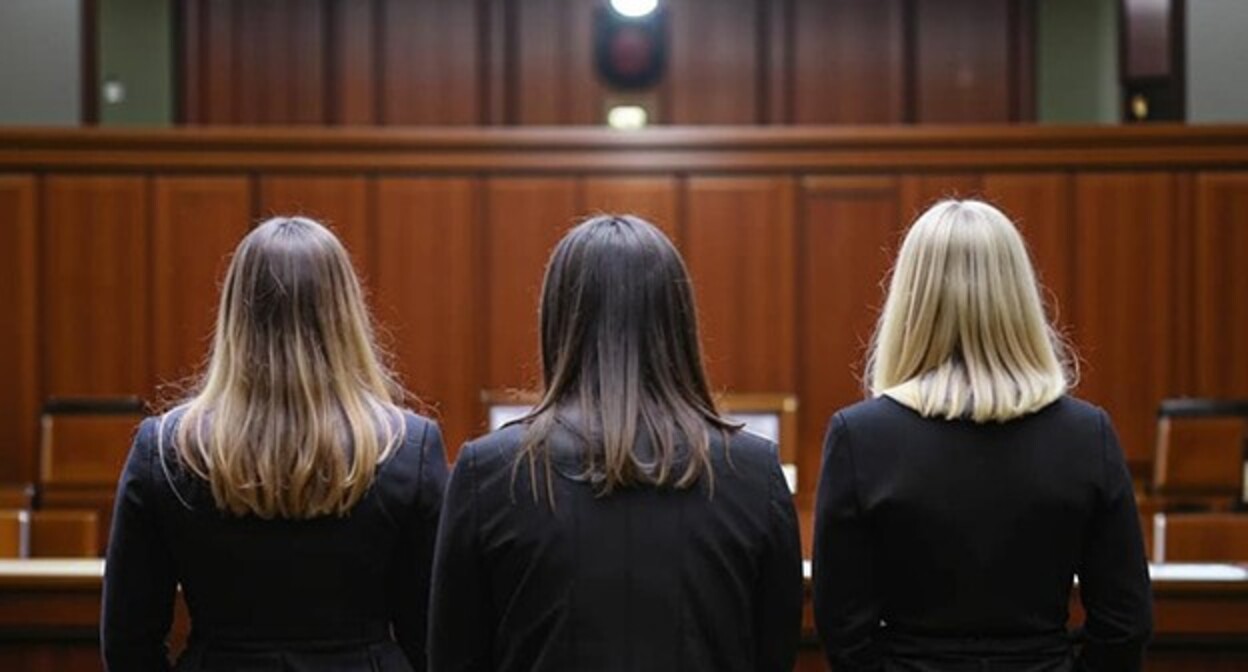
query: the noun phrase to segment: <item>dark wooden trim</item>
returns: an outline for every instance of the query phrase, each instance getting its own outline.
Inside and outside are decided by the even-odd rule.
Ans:
[[[770,84],[772,76],[771,50],[772,34],[772,9],[770,0],[755,0],[754,10],[755,16],[755,61],[756,67],[754,81],[755,94],[754,98],[755,104],[754,123],[759,124],[774,123],[773,119],[776,114],[771,105]]]
[[[918,51],[917,0],[903,0],[901,7],[902,16],[903,82],[903,109],[902,122],[908,124],[919,123],[918,112],[919,108],[918,93],[919,64],[917,55]]]
[[[1187,0],[1172,0],[1170,29],[1171,45],[1171,65],[1170,80],[1177,110],[1177,121],[1185,121],[1187,117],[1187,61],[1186,46]]]
[[[182,170],[279,169],[295,171],[416,171],[435,174],[534,172],[539,173],[631,173],[665,171],[700,171],[789,173],[799,171],[882,173],[960,170],[1031,170],[1043,168],[1138,169],[1189,166],[1248,168],[1248,126],[1199,126],[1154,124],[1124,128],[1019,126],[810,127],[669,127],[624,134],[596,128],[545,128],[499,129],[456,127],[436,129],[202,127],[191,129],[134,130],[120,129],[0,129],[0,169],[108,169],[116,171]]]
[[[97,0],[81,0],[80,8],[81,80],[81,120],[83,125],[95,125],[99,123],[99,73],[98,50],[99,46],[98,33],[99,28]]]
[[[1035,87],[1036,77],[1036,14],[1038,7],[1035,0],[1014,0],[1009,7],[1009,42],[1010,104],[1009,113],[1011,122],[1033,122],[1036,117]]]
[[[373,97],[374,112],[373,117],[377,125],[384,125],[388,123],[386,108],[386,78],[387,46],[385,26],[386,22],[386,0],[373,0],[372,48],[373,52],[373,74],[374,78]]]
[[[503,92],[502,99],[503,108],[501,118],[503,126],[516,126],[519,122],[519,94],[517,88],[524,85],[520,80],[519,51],[519,11],[516,5],[518,0],[502,0],[502,15],[501,66],[503,74],[502,87]]]
[[[171,50],[172,65],[171,70],[171,89],[173,97],[173,120],[176,125],[189,123],[192,101],[190,97],[190,89],[196,82],[190,81],[190,54],[193,44],[198,43],[194,38],[198,25],[197,4],[190,0],[174,0],[171,4],[170,20]]]
[[[341,0],[322,0],[322,23],[321,27],[323,48],[322,71],[322,114],[321,125],[341,125],[345,122],[342,106],[342,89],[339,84],[342,77],[339,48],[340,34],[343,13],[341,9]]]

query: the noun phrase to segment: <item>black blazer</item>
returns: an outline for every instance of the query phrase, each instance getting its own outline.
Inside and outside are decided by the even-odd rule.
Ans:
[[[815,619],[830,662],[839,670],[985,671],[1140,670],[1143,647],[1151,631],[1151,591],[1131,479],[1110,420],[1103,410],[1072,398],[1062,398],[1034,414],[1005,423],[980,424],[925,418],[890,398],[882,397],[848,407],[834,416],[827,436],[817,500],[814,557]],[[1077,574],[1087,618],[1079,657],[1066,630],[1072,578]]]
[[[713,495],[706,490],[707,478],[689,491],[638,487],[600,497],[580,478],[580,447],[565,434],[553,438],[555,507],[552,511],[541,485],[535,502],[526,465],[516,460],[526,429],[513,425],[466,445],[458,457],[448,488],[436,553],[431,607],[430,658],[432,670],[520,672],[587,670],[685,671],[791,670],[795,659],[802,604],[801,556],[795,512],[771,442],[741,431],[729,440],[728,457],[717,432],[712,432]]]
[[[447,471],[441,435],[434,422],[408,413],[405,442],[378,467],[373,487],[348,516],[299,521],[232,517],[216,510],[206,483],[179,467],[167,442],[176,418],[166,423],[163,467],[157,449],[158,420],[150,417],[141,425],[119,484],[105,574],[101,641],[106,667],[115,672],[144,672],[170,669],[166,645],[176,587],[180,584],[190,612],[192,629],[188,648],[178,661],[177,670],[400,672],[425,669],[426,608],[434,540]]]

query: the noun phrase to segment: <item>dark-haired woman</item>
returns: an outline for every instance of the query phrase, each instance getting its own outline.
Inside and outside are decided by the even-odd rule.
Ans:
[[[446,467],[441,436],[436,424],[399,407],[404,395],[378,354],[360,286],[345,249],[328,229],[309,219],[278,217],[257,226],[237,247],[225,279],[209,365],[194,395],[161,416],[143,421],[119,484],[103,592],[102,644],[105,667],[112,672],[157,672],[171,669],[166,643],[178,584],[189,608],[192,633],[176,668],[184,672],[294,671],[405,672],[425,669],[428,583]]]
[[[802,594],[799,544],[794,509],[772,443],[742,431],[717,414],[703,369],[690,281],[680,255],[657,228],[635,217],[599,216],[578,225],[556,247],[547,270],[541,302],[540,334],[545,394],[527,417],[463,447],[449,483],[435,556],[430,645],[431,670],[528,672],[576,670],[792,670],[799,631]]]

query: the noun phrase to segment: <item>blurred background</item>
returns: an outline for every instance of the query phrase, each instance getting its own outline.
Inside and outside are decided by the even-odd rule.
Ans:
[[[331,225],[351,251],[399,374],[446,433],[448,454],[531,401],[537,385],[537,291],[551,246],[580,218],[601,211],[635,212],[661,226],[684,254],[696,286],[708,370],[723,407],[778,440],[809,548],[813,497],[829,415],[864,396],[859,376],[895,248],[914,216],[940,197],[978,197],[997,204],[1019,224],[1039,271],[1051,316],[1081,356],[1078,394],[1112,413],[1133,473],[1156,584],[1158,627],[1147,670],[1248,670],[1248,57],[1248,0],[0,0],[0,321],[0,670],[96,671],[100,580],[117,477],[138,421],[180,394],[205,359],[223,269],[232,249],[253,224],[275,214],[305,214]],[[824,669],[808,618],[800,670]],[[179,601],[174,650],[187,634]]]

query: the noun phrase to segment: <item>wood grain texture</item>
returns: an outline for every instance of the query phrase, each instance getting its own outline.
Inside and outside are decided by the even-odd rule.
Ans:
[[[908,226],[920,215],[939,200],[950,198],[972,198],[981,196],[983,191],[983,182],[980,175],[972,173],[935,173],[919,175],[906,175],[901,178],[900,187],[900,208],[899,215]]]
[[[1034,98],[1034,0],[919,2],[899,0],[684,0],[665,4],[668,15],[668,72],[654,91],[613,91],[599,82],[594,64],[595,14],[609,12],[605,0],[188,0],[180,6],[180,119],[196,124],[324,124],[455,125],[600,124],[609,99],[647,98],[660,124],[716,124],[970,122],[1030,119]]]
[[[1244,268],[1248,255],[1248,172],[1204,173],[1197,176],[1195,182],[1195,216],[1192,222],[1195,254],[1193,296],[1195,328],[1193,333],[1195,386],[1194,393],[1200,396],[1240,398],[1248,397],[1248,273]]]
[[[604,88],[596,76],[593,52],[595,3],[564,0],[528,0],[515,4],[515,43],[512,48],[516,63],[513,78],[508,78],[509,96],[515,108],[508,117],[513,124],[601,124],[604,118]]]
[[[485,381],[489,390],[512,388],[537,389],[541,376],[537,329],[540,291],[545,265],[554,246],[581,213],[576,180],[569,177],[499,177],[490,179],[486,186],[486,225],[488,232],[482,266],[486,279],[485,303],[486,331],[489,335]]]
[[[239,14],[235,24],[239,65],[236,71],[235,87],[238,98],[239,122],[250,124],[319,124],[324,122],[325,79],[324,6],[322,0],[267,0],[263,2],[238,1],[234,10]]]
[[[331,228],[348,250],[357,272],[368,287],[372,286],[371,279],[375,267],[376,251],[373,245],[375,228],[369,214],[369,183],[362,175],[312,176],[280,175],[265,175],[260,178],[259,185],[261,218],[297,215],[307,216]]]
[[[1177,303],[1174,246],[1178,230],[1174,225],[1176,192],[1173,174],[1140,172],[1079,174],[1075,179],[1075,281],[1079,291],[1073,321],[1076,346],[1085,365],[1078,394],[1105,408],[1113,418],[1124,450],[1131,462],[1142,463],[1151,458],[1155,441],[1155,413],[1161,399],[1182,392],[1174,387],[1177,326],[1172,318]]]
[[[633,174],[644,173],[836,173],[855,175],[895,172],[917,176],[997,171],[1126,170],[1189,170],[1242,169],[1248,152],[1248,126],[1186,126],[1160,124],[1107,127],[997,125],[980,127],[922,126],[902,127],[707,127],[653,128],[628,134],[601,128],[520,128],[507,130],[472,128],[363,128],[341,129],[298,128],[66,129],[0,129],[0,170],[131,170],[270,171],[331,173],[410,172],[451,175],[472,171],[483,173]]]
[[[662,90],[668,98],[669,112],[663,116],[666,124],[750,124],[759,122],[760,70],[760,37],[757,22],[758,0],[685,0],[668,6],[670,35],[669,68]]]
[[[251,180],[240,176],[163,176],[153,179],[153,222],[150,267],[152,282],[152,362],[160,396],[172,400],[183,390],[188,377],[196,373],[209,354],[219,299],[219,289],[231,253],[251,226]]]
[[[679,246],[682,235],[678,215],[678,187],[676,178],[665,176],[588,178],[583,183],[582,210],[587,214],[605,213],[620,214],[633,214],[641,217],[660,228]]]
[[[885,295],[885,280],[902,232],[897,213],[897,180],[893,178],[808,178],[802,182],[799,276],[799,312],[798,387],[800,398],[799,501],[806,505],[813,504],[813,495],[818,476],[824,438],[830,417],[837,410],[862,399],[865,357]]]
[[[35,473],[35,453],[37,437],[40,381],[38,364],[40,360],[38,239],[37,182],[32,175],[0,175],[0,305],[6,306],[7,318],[0,321],[0,378],[7,382],[0,387],[0,482],[33,482]]]
[[[461,444],[484,431],[480,394],[483,389],[481,351],[489,335],[482,329],[485,317],[480,309],[486,271],[478,261],[483,241],[481,230],[481,187],[475,180],[464,178],[381,178],[377,187],[377,230],[379,255],[377,264],[375,308],[384,340],[396,358],[401,379],[426,407],[441,422],[449,457],[453,460]]]
[[[939,2],[914,2],[916,29],[914,77],[916,81],[916,122],[921,123],[984,123],[1010,121],[1009,24],[1009,2],[976,0],[943,0]]]
[[[1007,214],[1019,229],[1027,243],[1032,261],[1038,274],[1047,311],[1059,330],[1069,326],[1077,294],[1074,282],[1074,239],[1071,177],[1061,173],[992,173],[983,177],[984,196]]]
[[[148,252],[148,199],[146,178],[102,175],[72,176],[56,175],[44,179],[42,237],[40,250],[42,318],[40,330],[46,355],[42,359],[42,393],[47,397],[149,395],[151,388],[149,349],[149,283],[145,258]]]
[[[796,0],[792,49],[793,53],[792,88],[794,99],[792,124],[845,124],[902,123],[905,113],[905,73],[902,0],[877,0],[873,2],[854,0]]]
[[[381,85],[383,90],[380,123],[391,125],[435,125],[480,123],[482,114],[480,95],[478,4],[464,0],[383,0],[381,16],[382,50]]]
[[[329,54],[326,101],[329,106],[327,117],[330,123],[342,125],[365,125],[377,123],[378,77],[378,60],[374,40],[377,21],[375,0],[330,0],[329,5],[330,54]]]
[[[782,177],[693,177],[688,182],[683,248],[694,283],[705,356],[713,387],[734,392],[792,392],[795,388],[795,293],[796,236],[793,181]]]
[[[236,83],[242,66],[236,49],[242,48],[235,33],[237,7],[235,0],[200,0],[199,5],[202,9],[200,25],[202,32],[197,42],[201,50],[198,54],[187,54],[187,67],[197,68],[200,82],[199,102],[200,108],[196,121],[211,124],[232,124],[244,122],[239,113],[240,102]]]

